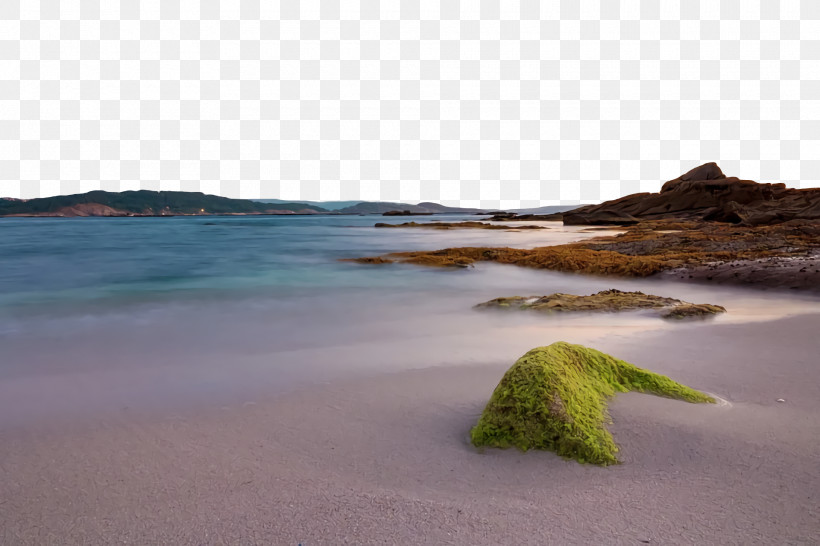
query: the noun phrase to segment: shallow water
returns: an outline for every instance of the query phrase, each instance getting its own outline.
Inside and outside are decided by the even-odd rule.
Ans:
[[[816,310],[819,300],[789,293],[772,293],[646,280],[607,279],[487,264],[464,270],[438,270],[406,265],[369,266],[337,261],[342,258],[381,254],[392,251],[444,248],[450,246],[542,246],[602,235],[550,222],[546,231],[518,232],[471,230],[385,230],[371,227],[382,217],[207,217],[84,219],[0,219],[0,425],[78,414],[187,407],[192,404],[244,402],[313,381],[328,381],[356,372],[389,371],[432,366],[513,361],[529,348],[559,340],[589,344],[638,341],[652,331],[675,329],[694,332],[715,323],[767,320]],[[532,313],[477,312],[471,306],[498,296],[548,294],[553,292],[590,293],[610,287],[727,306],[728,315],[697,323],[669,323],[642,313],[546,317]],[[412,217],[415,222],[476,219],[472,217]],[[407,218],[386,219],[400,224]]]

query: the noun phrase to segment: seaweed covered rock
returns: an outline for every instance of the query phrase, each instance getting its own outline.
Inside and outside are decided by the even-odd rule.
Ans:
[[[617,463],[618,448],[605,425],[608,421],[607,400],[617,392],[638,391],[695,403],[715,403],[714,398],[678,383],[665,376],[650,372],[596,350],[564,342],[556,342],[549,346],[532,349],[518,360],[505,374],[493,393],[477,424],[470,433],[474,446],[516,447],[522,450],[541,449],[553,451],[564,457],[576,459],[580,462],[607,465]]]
[[[647,277],[660,274],[670,279],[755,286],[762,288],[786,288],[820,292],[820,221],[795,220],[771,225],[748,227],[727,223],[671,220],[657,220],[627,227],[623,233],[579,242],[535,248],[483,247],[464,247],[427,251],[422,250],[389,253],[382,258],[386,261],[348,260],[363,263],[402,263],[433,267],[465,268],[482,261],[563,272],[630,277]]]
[[[383,223],[376,223],[373,227],[380,228],[411,228],[434,229],[444,230],[453,229],[479,229],[515,231],[525,229],[533,230],[548,229],[544,227],[533,225],[511,226],[496,224],[491,224],[484,222],[468,221],[450,223],[448,222],[426,222],[422,223],[412,222],[407,222],[399,224]]]
[[[364,264],[379,265],[388,264],[392,264],[393,260],[388,259],[381,257],[377,256],[375,257],[365,257],[349,259],[342,259],[339,261],[346,261]]]
[[[718,314],[726,311],[724,307],[710,304],[693,304],[682,302],[680,304],[664,309],[660,318],[672,319],[701,318]]]
[[[712,316],[727,311],[722,306],[707,304],[694,304],[672,298],[667,298],[643,293],[638,291],[628,292],[612,289],[585,296],[557,293],[545,296],[520,296],[496,298],[476,305],[477,310],[490,308],[505,309],[533,310],[550,314],[561,312],[612,312],[645,309],[655,310],[658,317],[672,319]]]

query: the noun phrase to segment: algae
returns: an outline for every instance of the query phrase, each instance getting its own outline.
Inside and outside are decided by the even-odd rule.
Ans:
[[[392,264],[393,260],[388,259],[378,256],[374,257],[365,257],[348,259],[348,258],[338,260],[341,261],[352,262],[356,263],[367,264],[379,265],[386,264]]]
[[[701,318],[726,312],[724,307],[711,304],[690,304],[685,302],[682,304],[666,308],[660,318],[671,319]]]
[[[591,295],[578,295],[559,293],[543,296],[524,296],[502,297],[475,305],[476,309],[500,308],[505,309],[532,310],[548,314],[570,312],[610,312],[651,309],[661,318],[676,319],[710,316],[726,312],[725,307],[709,304],[695,304],[672,298],[668,298],[647,294],[638,291],[626,292],[611,288]]]
[[[399,224],[383,223],[376,223],[373,227],[380,228],[415,228],[444,230],[455,229],[475,229],[498,230],[514,231],[525,230],[535,230],[548,229],[542,226],[531,225],[513,226],[502,225],[473,221],[465,221],[452,223],[444,222],[426,222],[422,223],[412,222],[407,222]]]
[[[678,383],[665,376],[648,371],[596,350],[564,342],[556,342],[549,346],[532,349],[519,359],[505,374],[493,393],[477,424],[470,432],[474,446],[516,447],[522,450],[539,449],[555,451],[558,455],[585,463],[608,465],[617,463],[618,448],[605,425],[610,421],[606,401],[617,392],[638,391],[695,403],[715,403],[714,398]]]
[[[805,256],[820,247],[820,222],[793,221],[771,226],[750,227],[703,222],[650,221],[631,226],[618,235],[599,237],[582,242],[527,249],[503,247],[465,247],[428,251],[395,252],[387,255],[382,259],[398,262],[437,267],[468,267],[477,262],[486,261],[532,268],[597,275],[611,275],[631,277],[646,277],[677,268],[689,269],[716,263]],[[362,261],[360,263],[387,263]]]

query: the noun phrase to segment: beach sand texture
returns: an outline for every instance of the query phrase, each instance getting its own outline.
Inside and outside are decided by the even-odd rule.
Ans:
[[[521,355],[488,365],[460,365],[387,373],[364,373],[239,405],[160,415],[125,412],[105,420],[79,419],[57,425],[5,426],[0,443],[0,544],[731,544],[812,544],[820,538],[820,419],[820,367],[818,361],[820,314],[762,322],[711,325],[692,329],[657,331],[602,339],[595,348],[727,400],[728,404],[698,405],[633,393],[617,395],[609,406],[621,464],[605,468],[564,460],[552,453],[488,449],[481,452],[469,444],[469,432],[505,370]]]

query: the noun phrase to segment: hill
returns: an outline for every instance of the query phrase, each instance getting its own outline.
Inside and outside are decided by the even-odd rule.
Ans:
[[[299,201],[298,204],[308,205],[314,208],[327,210],[332,212],[347,207],[357,205],[363,201],[357,200],[350,200],[348,201]],[[254,202],[276,204],[291,204],[294,202],[278,199],[253,199]]]
[[[356,201],[305,201],[295,202],[278,199],[234,199],[197,192],[185,192],[140,190],[121,192],[94,191],[82,194],[25,200],[0,196],[0,216],[155,216],[217,214],[309,214],[316,213],[339,214],[370,214],[377,215],[397,211],[409,211],[416,214],[466,214],[485,213],[488,209],[453,207],[431,202],[423,202],[416,204],[388,202]],[[554,213],[569,210],[569,206],[548,206],[531,209],[511,209],[517,213]]]
[[[430,202],[423,202],[415,205],[406,203],[382,202],[361,202],[355,205],[339,209],[336,212],[344,214],[384,214],[385,212],[400,211],[409,211],[413,213],[467,213],[483,212],[483,209],[452,207]]]
[[[141,190],[137,191],[114,192],[96,191],[81,194],[24,200],[0,199],[0,216],[56,216],[60,217],[83,216],[161,216],[184,215],[235,214],[312,214],[328,211],[318,206],[301,203],[281,203],[271,204],[204,194],[200,192],[154,191]]]

